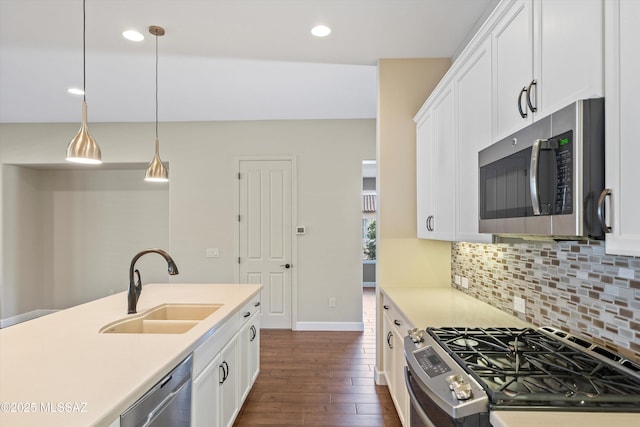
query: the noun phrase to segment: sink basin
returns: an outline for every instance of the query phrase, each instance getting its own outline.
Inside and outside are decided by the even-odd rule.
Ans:
[[[165,304],[149,310],[147,312],[113,322],[100,329],[100,333],[156,334],[181,334],[186,332],[195,326],[202,320],[206,318],[223,306],[220,304]]]
[[[199,323],[196,321],[182,321],[160,320],[147,320],[140,318],[136,319],[121,321],[106,326],[99,331],[102,333],[118,333],[141,334],[181,334],[186,332]]]
[[[166,304],[157,307],[144,314],[143,318],[147,320],[202,320],[217,311],[223,305],[217,304],[205,304],[201,305],[191,304]]]

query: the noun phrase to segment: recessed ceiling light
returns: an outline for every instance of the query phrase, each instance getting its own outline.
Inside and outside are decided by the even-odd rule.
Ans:
[[[323,37],[327,36],[331,33],[331,29],[328,27],[324,25],[319,25],[312,28],[311,31],[312,34],[317,37]]]
[[[136,42],[144,40],[144,35],[137,31],[133,30],[127,30],[122,33],[123,37],[131,41],[136,41]]]
[[[75,95],[84,95],[84,91],[82,89],[74,87],[72,87],[67,89],[68,93]]]

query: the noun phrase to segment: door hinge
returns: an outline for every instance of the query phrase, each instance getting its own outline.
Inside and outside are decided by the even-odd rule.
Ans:
[[[238,258],[238,264],[242,263],[241,262],[241,258],[239,256]]]
[[[241,179],[241,174],[239,171],[237,174],[237,179],[241,180],[239,179]]]
[[[241,220],[241,216],[239,213],[237,216],[237,221],[240,222]]]

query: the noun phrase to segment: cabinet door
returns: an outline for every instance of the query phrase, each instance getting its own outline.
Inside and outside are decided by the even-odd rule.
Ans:
[[[383,367],[388,388],[391,395],[395,394],[395,383],[393,380],[393,358],[394,354],[393,350],[394,340],[394,336],[392,324],[390,319],[386,312],[383,315]]]
[[[496,140],[502,139],[532,121],[532,116],[530,111],[524,119],[518,110],[518,102],[523,88],[527,87],[533,78],[533,25],[532,0],[516,0],[508,10],[494,29],[492,35],[494,65],[493,82],[495,90],[494,124],[496,132]],[[522,95],[521,103],[523,112],[526,112],[526,95]]]
[[[534,98],[537,108],[536,117],[543,117],[579,99],[603,96],[603,0],[581,0],[578,6],[575,0],[542,0],[534,4],[534,75],[537,82]]]
[[[192,427],[216,427],[220,425],[220,387],[219,383],[220,373],[220,356],[216,356],[192,383]]]
[[[404,335],[406,335],[406,325],[402,324],[399,327],[405,328],[404,332],[394,325],[393,332],[393,355],[392,359],[393,367],[393,378],[395,385],[395,392],[393,396],[395,400],[397,412],[402,425],[408,425],[409,415],[409,408],[410,402],[408,392],[404,380],[404,369],[406,365],[406,360],[404,356]],[[394,322],[402,322],[397,319],[394,319]]]
[[[236,335],[221,352],[218,366],[219,366],[220,403],[221,427],[231,427],[239,411],[239,394],[240,372],[238,349],[238,341]]]
[[[640,202],[637,186],[640,181],[640,169],[637,165],[637,160],[640,156],[640,145],[638,141],[640,134],[640,108],[638,102],[640,98],[640,58],[638,54],[637,42],[640,37],[640,29],[637,18],[640,14],[640,3],[636,0],[614,0],[606,2],[606,77],[606,175],[606,186],[611,189],[611,203],[607,215],[612,231],[606,235],[606,253],[640,257]]]
[[[433,106],[433,128],[434,126],[431,167],[432,165],[430,188],[431,186],[433,209],[433,218],[430,224],[431,228],[430,239],[454,241],[455,215],[455,181],[456,177],[455,170],[455,145],[454,106],[453,85],[448,85],[440,93]]]
[[[247,396],[259,373],[260,343],[260,335],[259,312],[254,314],[245,325],[242,330],[240,336],[240,402],[240,406]]]
[[[418,238],[430,238],[430,228],[429,224],[432,220],[433,213],[431,184],[432,182],[431,174],[433,169],[432,162],[433,157],[431,152],[433,141],[433,121],[431,111],[426,111],[424,116],[416,123],[416,178],[417,200],[417,234]]]
[[[479,218],[479,210],[478,193],[479,183],[478,152],[492,143],[491,114],[492,99],[491,78],[491,42],[487,39],[470,57],[462,66],[454,79],[456,98],[457,151],[456,212],[456,222],[455,237],[457,241],[476,242],[491,242],[491,234],[480,234],[478,230]]]

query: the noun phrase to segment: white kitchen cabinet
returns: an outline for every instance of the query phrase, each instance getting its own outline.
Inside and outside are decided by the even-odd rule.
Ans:
[[[640,58],[638,54],[637,42],[640,38],[640,27],[637,20],[640,15],[640,2],[636,0],[612,0],[606,2],[605,21],[606,30],[605,63],[606,85],[605,110],[606,118],[606,187],[611,190],[610,202],[606,213],[608,224],[612,231],[606,235],[606,253],[640,257],[640,199],[637,186],[640,181],[640,169],[637,165],[637,160],[640,156],[640,145],[638,141],[640,134],[640,108],[637,103],[640,98]]]
[[[493,77],[493,85],[495,92],[495,105],[493,117],[497,140],[508,135],[532,121],[531,115],[527,113],[526,98],[523,88],[527,88],[533,78],[533,7],[532,0],[515,0],[507,10],[493,30],[492,34],[494,70]],[[521,115],[518,109],[518,102],[520,103],[523,114]]]
[[[578,3],[574,0],[517,0],[512,2],[492,31],[494,67],[493,82],[495,89],[494,123],[496,140],[505,137],[529,123],[545,116],[579,99],[603,96],[603,0],[583,0]]]
[[[394,306],[392,302],[383,295],[383,330],[384,336],[383,365],[385,373],[386,382],[397,412],[403,426],[409,426],[410,402],[404,379],[404,371],[406,364],[406,360],[404,354],[404,337],[409,334],[406,332],[413,327]]]
[[[220,425],[223,427],[231,427],[240,409],[240,374],[241,370],[238,349],[238,338],[234,337],[230,343],[221,351],[218,375],[219,374],[218,380],[220,388],[220,417],[221,421]]]
[[[217,355],[205,368],[198,377],[193,380],[192,389],[192,416],[191,427],[216,427],[220,425],[219,421],[220,413],[220,389],[219,380],[221,373],[220,361],[221,355]]]
[[[491,76],[491,43],[488,38],[466,59],[454,76],[456,115],[455,123],[457,131],[457,156],[455,170],[457,175],[456,180],[455,240],[459,241],[487,243],[491,241],[491,234],[480,234],[478,230],[479,220],[478,182],[479,178],[478,152],[492,143],[491,112],[492,99]]]
[[[240,336],[240,365],[241,369],[240,376],[240,396],[242,401],[245,400],[259,373],[260,343],[260,312],[255,312],[249,319],[241,331]]]
[[[259,371],[259,335],[260,295],[257,295],[194,350],[192,400],[192,427],[228,427],[232,426],[249,391],[254,383]],[[249,344],[243,343],[245,337],[253,338]]]
[[[454,240],[455,204],[454,192],[455,188],[455,180],[453,172],[455,167],[454,102],[453,87],[449,85],[444,87],[432,101],[426,104],[418,113],[414,119],[417,125],[416,131],[417,185],[417,204],[418,212],[417,223],[418,237],[439,240]]]

